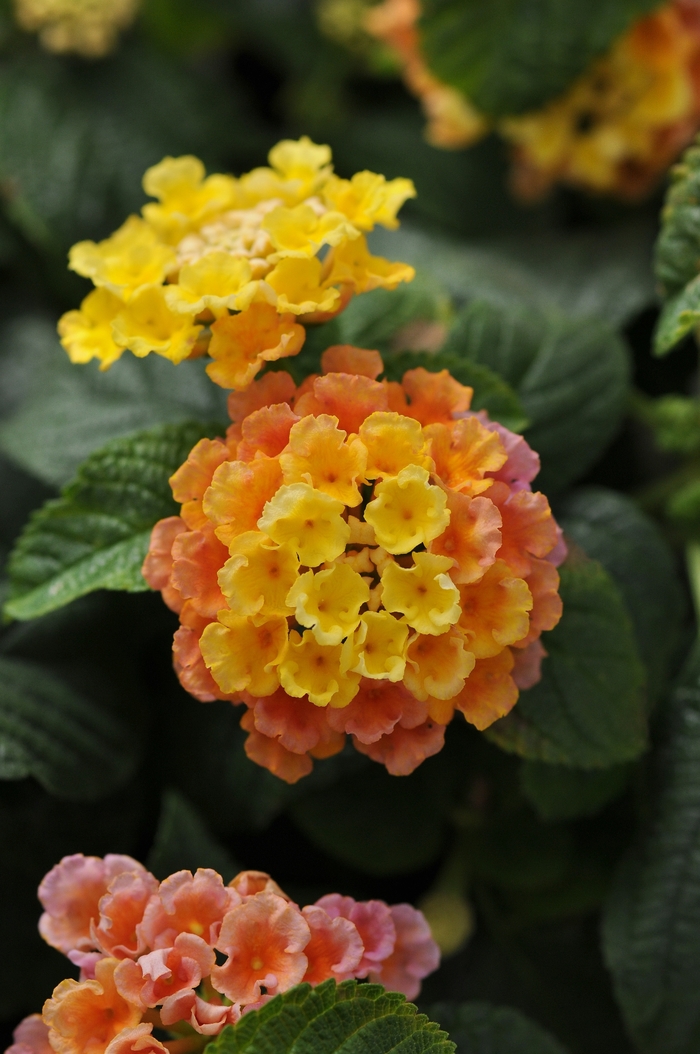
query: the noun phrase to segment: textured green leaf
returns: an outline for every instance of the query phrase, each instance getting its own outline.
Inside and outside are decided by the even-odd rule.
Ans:
[[[70,363],[56,336],[55,323],[40,318],[22,317],[3,329],[0,339],[0,388],[10,416],[0,424],[0,448],[15,462],[40,479],[58,488],[70,479],[87,456],[110,439],[167,422],[226,420],[226,393],[207,378],[202,360],[175,365],[153,354],[142,361],[127,353],[108,372],[100,372],[95,362],[80,367]]]
[[[614,327],[622,326],[656,299],[651,260],[657,225],[642,220],[577,232],[541,232],[494,239],[492,219],[488,242],[465,242],[421,229],[407,222],[397,231],[375,230],[370,236],[373,251],[395,259],[400,259],[431,275],[458,303],[480,298],[500,307],[528,306],[549,313],[563,313],[569,317],[602,319]],[[448,229],[455,229],[449,215],[443,222]],[[447,200],[454,202],[456,189],[451,188]],[[479,203],[484,199],[483,191],[476,196]]]
[[[517,1011],[508,1007],[499,1007],[480,1002],[468,1003],[441,1003],[428,1006],[428,1014],[446,1030],[457,1047],[457,1054],[566,1054],[565,1048],[546,1031]]]
[[[630,765],[621,765],[599,770],[583,770],[526,760],[521,765],[521,785],[524,795],[544,821],[559,821],[594,815],[623,793],[629,781],[632,770]]]
[[[700,683],[700,651],[697,646],[671,698],[664,745],[657,760],[653,811],[643,835],[620,869],[607,904],[603,929],[604,952],[628,1029],[644,1054],[695,1054],[700,1047],[700,941]]]
[[[587,5],[573,5],[567,0],[423,0],[421,27],[422,48],[432,70],[442,79],[467,95],[479,109],[493,116],[514,114],[537,108],[566,89],[594,58],[607,50],[617,36],[625,31],[631,22],[656,6],[655,0],[593,0]]]
[[[663,356],[671,350],[700,323],[700,275],[697,275],[679,292],[668,299],[663,305],[654,336],[654,353]]]
[[[95,701],[84,698],[53,674],[39,665],[11,657],[0,657],[0,779],[17,780],[32,775],[51,793],[73,800],[95,799],[108,793],[130,777],[139,758],[139,745],[129,727]]]
[[[576,491],[555,508],[557,518],[567,537],[582,547],[590,557],[599,561],[618,586],[632,622],[640,655],[647,667],[649,696],[653,702],[664,687],[669,665],[679,646],[685,602],[673,553],[655,524],[629,498],[606,488],[586,487]]]
[[[513,388],[496,373],[482,364],[448,350],[435,353],[423,353],[403,352],[397,355],[390,355],[385,358],[386,376],[392,380],[400,380],[406,370],[421,366],[434,373],[446,368],[461,383],[473,387],[474,391],[471,408],[476,411],[485,409],[490,417],[513,431],[522,432],[529,423],[520,400]]]
[[[97,589],[144,591],[149,589],[140,571],[148,546],[150,531],[157,520],[179,512],[167,482],[201,436],[216,434],[216,428],[191,423],[183,425],[163,425],[127,438],[114,440],[88,458],[59,498],[51,500],[34,513],[15,546],[9,561],[10,597],[5,609],[12,618],[32,619]]]
[[[300,985],[272,1000],[261,1009],[247,1014],[236,1027],[228,1026],[205,1049],[208,1054],[286,1054],[292,1050],[297,1054],[385,1054],[395,1050],[407,1054],[452,1054],[454,1046],[443,1031],[397,993],[385,991],[381,986],[347,981],[339,985],[330,979],[313,989],[307,984]]]
[[[617,587],[598,562],[569,560],[560,570],[564,613],[558,626],[541,637],[549,656],[544,662],[542,681],[522,694],[514,711],[487,729],[486,736],[506,750],[534,760],[586,769],[604,768],[639,757],[647,745],[644,673],[635,644],[632,627]]]
[[[700,144],[694,143],[685,153],[680,163],[671,170],[671,181],[662,214],[662,225],[655,248],[655,273],[665,296],[670,297],[682,291],[700,271]]]
[[[211,868],[219,872],[227,884],[239,869],[223,845],[211,834],[199,813],[180,792],[170,789],[163,792],[160,816],[153,845],[147,860],[147,868],[162,880],[178,870],[186,869],[195,872],[198,867]]]
[[[626,350],[620,339],[605,324],[594,320],[579,321],[548,315],[529,308],[500,308],[484,301],[474,301],[459,315],[444,347],[444,353],[467,358],[494,371],[514,388],[531,423],[525,432],[526,439],[541,457],[542,471],[537,480],[538,488],[548,492],[560,489],[584,473],[599,457],[619,427],[624,411],[629,381],[629,365]]]

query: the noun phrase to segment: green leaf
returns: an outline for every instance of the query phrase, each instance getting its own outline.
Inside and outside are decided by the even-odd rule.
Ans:
[[[85,698],[40,665],[12,657],[0,657],[0,780],[19,780],[31,775],[52,794],[72,800],[89,800],[103,796],[123,783],[132,775],[140,755],[139,743],[128,726],[94,700]]]
[[[635,415],[653,430],[655,441],[662,450],[673,453],[692,454],[700,450],[700,399],[673,394],[652,398],[638,390],[633,395],[633,408]]]
[[[655,272],[665,297],[671,297],[683,290],[700,273],[700,145],[697,141],[687,149],[680,163],[671,170],[671,181],[662,214],[662,225],[655,248]]]
[[[147,551],[151,530],[157,520],[179,513],[167,481],[202,436],[215,434],[217,428],[191,423],[183,425],[163,425],[127,438],[114,440],[88,458],[59,498],[51,500],[34,513],[15,546],[9,562],[10,598],[4,610],[11,618],[30,619],[66,605],[78,597],[99,589],[142,591],[149,589],[140,572]]]
[[[643,668],[636,648],[632,627],[619,591],[604,569],[595,561],[569,560],[560,570],[564,613],[558,626],[541,638],[549,656],[544,662],[542,681],[521,695],[518,704],[510,714],[493,725],[484,734],[503,749],[530,759],[585,769],[604,768],[637,758],[647,746],[646,708]]]
[[[339,985],[331,979],[312,989],[309,984],[302,984],[275,998],[259,1010],[246,1014],[236,1026],[228,1026],[204,1049],[209,1054],[285,1054],[291,1051],[318,1054],[386,1054],[397,1049],[402,1054],[453,1054],[454,1046],[443,1031],[398,993],[385,991],[381,986],[347,981]]]
[[[647,668],[649,695],[652,703],[664,688],[669,665],[679,646],[685,608],[685,599],[678,576],[674,555],[655,524],[628,498],[611,490],[598,487],[586,487],[576,491],[555,507],[556,516],[567,537],[582,547],[588,556],[599,561],[617,585],[632,622],[639,652]]]
[[[485,366],[448,350],[431,353],[402,352],[385,358],[386,376],[392,380],[400,380],[405,371],[420,366],[432,372],[447,369],[461,383],[473,387],[474,391],[471,408],[476,411],[486,410],[489,417],[515,432],[522,432],[529,423],[517,394],[497,373]]]
[[[587,771],[527,760],[522,763],[521,774],[521,786],[525,796],[541,818],[546,821],[560,821],[595,815],[624,792],[628,784],[632,771],[630,765],[619,765],[604,769]]]
[[[166,422],[226,420],[226,393],[207,378],[202,361],[184,362],[176,366],[154,354],[142,361],[127,353],[108,372],[100,372],[96,362],[81,366],[71,364],[56,337],[55,324],[41,318],[23,317],[7,326],[0,337],[0,389],[9,404],[10,416],[0,424],[0,447],[10,458],[43,481],[58,487],[67,482],[90,453],[103,445],[107,440]]]
[[[593,320],[581,321],[547,315],[528,308],[500,308],[484,301],[473,301],[459,315],[443,349],[444,353],[468,359],[497,373],[515,390],[531,423],[525,432],[525,438],[542,459],[542,471],[537,480],[538,488],[548,492],[563,488],[585,472],[600,456],[619,428],[625,407],[629,381],[628,355],[622,341],[604,323]]]
[[[219,872],[226,883],[240,870],[222,844],[212,836],[199,813],[180,792],[170,789],[163,792],[160,816],[153,845],[147,859],[147,868],[158,877],[164,879],[176,871],[186,869],[194,873],[197,868],[211,868]]]
[[[429,1016],[439,1022],[457,1045],[457,1054],[566,1054],[565,1048],[545,1030],[514,1009],[507,1007],[497,1007],[484,1002],[462,1003],[451,1003],[441,1002],[428,1007]]]
[[[445,319],[451,310],[449,297],[436,281],[426,272],[419,270],[412,282],[401,284],[393,291],[379,289],[352,299],[346,309],[338,318],[340,342],[378,350],[383,355],[392,350],[401,334],[402,328],[417,321],[432,321]]]
[[[639,842],[620,868],[606,907],[603,929],[604,952],[627,1027],[642,1054],[694,1054],[700,1048],[700,945],[697,938],[700,925],[700,855],[697,848],[700,811],[700,649],[696,646],[670,702],[664,746],[657,759],[653,811]]]
[[[633,21],[655,7],[655,0],[591,0],[590,5],[573,5],[567,0],[424,0],[422,6],[421,33],[422,49],[432,70],[439,78],[460,90],[481,110],[492,117],[515,114],[536,108],[564,91],[594,58],[602,54]]]
[[[668,299],[663,306],[654,335],[654,351],[656,355],[665,355],[670,351],[700,323],[700,274],[694,278],[678,293]]]
[[[429,274],[459,303],[478,298],[504,308],[523,306],[569,317],[602,319],[617,329],[657,300],[651,261],[657,225],[641,219],[582,231],[523,233],[516,236],[494,238],[495,216],[484,233],[489,241],[463,242],[404,223],[398,231],[376,230],[369,236],[373,251],[408,263]],[[460,187],[451,187],[442,195],[452,204]],[[455,218],[444,217],[445,228],[453,231]],[[473,194],[481,209],[485,190]],[[513,229],[513,217],[509,217],[505,230]],[[499,215],[506,211],[501,203]]]

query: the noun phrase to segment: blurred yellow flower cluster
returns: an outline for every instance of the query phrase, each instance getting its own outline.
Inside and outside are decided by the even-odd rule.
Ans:
[[[132,22],[141,0],[15,0],[15,14],[19,25],[26,30],[39,33],[40,42],[47,50],[60,53],[72,52],[91,58],[101,57],[109,53],[115,45],[118,33]]]
[[[330,148],[303,139],[282,141],[269,152],[270,167],[255,169],[239,178],[217,174],[206,177],[202,163],[194,157],[167,158],[146,172],[143,189],[157,201],[145,205],[140,216],[130,216],[119,230],[102,242],[81,241],[70,250],[70,268],[93,281],[97,288],[85,298],[79,311],[69,311],[59,322],[59,334],[72,362],[83,363],[97,357],[106,369],[127,349],[140,357],[154,352],[176,362],[208,351],[214,360],[207,371],[216,384],[235,389],[245,388],[265,362],[298,353],[306,336],[303,324],[324,321],[341,311],[352,295],[379,287],[391,288],[415,275],[411,267],[370,255],[365,236],[377,223],[395,229],[399,207],[416,192],[411,181],[362,171],[346,181],[333,173]]]
[[[422,56],[417,24],[420,14],[420,0],[386,0],[365,15],[366,30],[389,45],[400,57],[405,81],[410,90],[420,98],[428,120],[426,137],[433,145],[449,148],[468,147],[493,128],[513,146],[512,184],[517,195],[525,199],[539,198],[556,182],[562,182],[631,199],[647,193],[692,137],[700,124],[700,3],[696,0],[674,0],[637,22],[561,96],[536,111],[499,120],[487,120],[464,95],[433,77]]]

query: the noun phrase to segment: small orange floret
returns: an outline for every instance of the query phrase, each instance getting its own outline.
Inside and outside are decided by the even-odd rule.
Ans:
[[[103,1054],[111,1041],[125,1028],[132,1028],[140,1023],[142,1015],[141,1009],[123,999],[118,993],[114,984],[114,972],[119,960],[107,957],[97,962],[95,968],[95,979],[79,983],[72,979],[63,980],[43,1006],[43,1019],[51,1030],[51,1043],[56,1054]]]
[[[304,950],[308,960],[308,967],[303,979],[307,983],[315,985],[330,977],[339,982],[353,977],[363,955],[364,946],[356,926],[351,921],[340,916],[332,918],[320,907],[313,905],[302,908],[302,914],[311,931],[311,938]]]
[[[447,507],[450,513],[450,521],[444,532],[428,546],[430,552],[452,558],[456,563],[449,573],[456,584],[480,581],[487,568],[493,564],[502,542],[501,529],[501,515],[498,509],[488,497],[471,498],[467,495],[450,490],[447,497]]]
[[[531,563],[531,570],[526,580],[533,599],[533,605],[530,615],[530,629],[528,634],[523,640],[516,642],[519,648],[525,647],[534,641],[541,632],[551,630],[558,624],[563,612],[563,603],[559,593],[560,576],[556,568],[549,561],[532,558]]]
[[[390,774],[397,776],[409,775],[427,758],[439,753],[444,744],[445,726],[430,720],[414,728],[405,728],[399,723],[390,734],[382,736],[378,741],[368,744],[356,741],[356,749],[377,762],[384,764]]]
[[[430,452],[435,464],[437,474],[448,487],[475,496],[490,488],[494,480],[485,478],[487,473],[498,471],[507,461],[507,453],[499,435],[483,426],[475,416],[460,420],[450,427],[444,424],[434,423],[425,428],[425,436],[431,440]]]
[[[460,587],[462,613],[458,624],[466,636],[468,649],[479,659],[495,656],[506,646],[522,640],[526,637],[529,627],[529,614],[533,605],[532,595],[525,581],[514,576],[508,565],[498,559],[486,572],[480,582]]]
[[[227,558],[228,554],[226,547],[218,540],[211,525],[207,522],[205,529],[181,533],[176,537],[173,547],[172,583],[184,599],[189,600],[195,611],[204,618],[215,619],[218,611],[227,605],[217,581],[218,572]]]
[[[509,648],[505,648],[496,656],[478,660],[461,693],[452,703],[463,713],[467,721],[481,731],[511,711],[518,699],[518,689],[511,675],[514,663],[513,654]]]
[[[496,482],[489,492],[489,497],[499,508],[503,521],[502,534],[504,540],[498,557],[504,559],[519,576],[526,577],[530,571],[532,557],[544,558],[555,548],[559,537],[558,527],[552,515],[548,500],[542,493],[525,490],[512,492],[504,483]]]
[[[282,473],[278,460],[270,458],[257,458],[251,462],[232,461],[222,464],[214,475],[211,486],[204,496],[204,508],[209,520],[215,525],[217,538],[225,545],[229,545],[236,536],[247,531],[255,530],[265,505],[276,493],[282,483]]]
[[[244,745],[245,753],[249,759],[289,784],[293,784],[312,771],[313,761],[308,755],[289,751],[275,738],[269,738],[255,729],[253,711],[247,710],[241,720],[241,727],[249,733]]]
[[[252,304],[247,310],[235,315],[227,315],[213,323],[209,354],[214,361],[205,370],[212,380],[222,387],[243,390],[248,386],[265,362],[297,354],[305,341],[305,329],[295,321],[293,315],[287,314],[279,315],[271,305],[263,302]]]
[[[187,526],[182,518],[178,516],[164,519],[157,522],[152,530],[149,549],[142,568],[142,574],[151,589],[161,591],[164,601],[169,608],[178,614],[182,608],[183,600],[178,590],[171,585],[171,575],[173,563],[172,549],[175,539],[182,533],[187,531]]]
[[[272,458],[280,454],[288,444],[290,430],[300,419],[285,401],[261,408],[248,416],[244,421],[241,428],[242,438],[238,446],[236,455],[239,460],[249,462],[261,454]]]
[[[146,948],[138,929],[147,903],[157,888],[157,880],[148,872],[127,872],[117,876],[110,885],[107,893],[101,898],[99,906],[100,914],[97,926],[91,925],[91,933],[96,945],[109,955],[120,959],[141,954]]]
[[[152,949],[172,947],[180,934],[192,934],[210,946],[214,946],[218,937],[221,920],[229,910],[240,903],[240,897],[234,889],[224,886],[221,876],[213,869],[199,868],[194,875],[188,870],[178,871],[160,883],[156,896],[151,899],[144,914],[141,928],[145,939]]]
[[[473,388],[461,384],[452,377],[446,369],[436,373],[421,367],[408,371],[403,375],[402,386],[411,403],[405,413],[419,421],[424,425],[440,422],[451,422],[454,418],[454,414],[469,410],[473,393]]]
[[[390,734],[400,720],[408,721],[413,715],[416,725],[424,722],[427,715],[425,705],[414,698],[401,683],[363,679],[357,694],[347,707],[340,709],[330,708],[326,711],[328,723],[333,729],[351,734],[360,742],[368,744],[377,742],[381,737]]]
[[[196,629],[183,625],[175,632],[173,646],[173,657],[174,669],[183,688],[201,702],[209,702],[230,697],[223,693],[214,680],[202,657],[199,641],[203,627]]]
[[[194,447],[183,464],[169,479],[175,501],[182,505],[181,515],[190,530],[198,530],[208,522],[202,510],[202,499],[211,482],[215,469],[230,457],[230,452],[223,440],[202,438]]]
[[[234,425],[240,424],[244,419],[255,411],[265,406],[285,402],[291,405],[296,393],[296,387],[292,377],[288,372],[281,370],[268,372],[260,379],[253,382],[245,391],[239,392],[235,391],[230,393],[228,397],[228,413]]]
[[[269,697],[255,700],[255,704],[251,711],[253,715],[255,729],[271,739],[275,739],[287,750],[297,754],[304,754],[317,748],[322,741],[328,739],[328,726],[323,708],[316,706],[305,697],[296,699],[280,689]]]
[[[379,351],[358,348],[352,345],[335,345],[326,349],[321,356],[321,367],[324,374],[335,373],[344,373],[364,376],[374,380],[384,371],[384,365]]]
[[[357,433],[364,419],[375,411],[388,409],[387,393],[384,385],[368,377],[341,373],[332,373],[314,380],[313,393],[308,392],[297,401],[295,409],[300,416],[310,413],[315,415],[326,414],[337,417],[340,428],[349,433]]]

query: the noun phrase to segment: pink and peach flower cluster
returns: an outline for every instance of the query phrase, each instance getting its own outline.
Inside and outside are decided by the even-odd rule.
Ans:
[[[369,978],[412,999],[418,994],[422,979],[439,966],[439,952],[423,914],[408,904],[390,906],[379,900],[360,902],[339,894],[328,894],[314,904],[299,908],[265,872],[242,871],[227,886],[215,870],[179,871],[160,882],[138,862],[125,855],[107,855],[104,859],[77,854],[66,857],[43,878],[38,896],[45,909],[38,926],[42,937],[80,967],[80,980],[64,979],[45,1003],[42,1015],[31,1015],[19,1024],[7,1054],[181,1054],[199,1050],[228,1024],[303,981],[314,986],[329,979]]]

